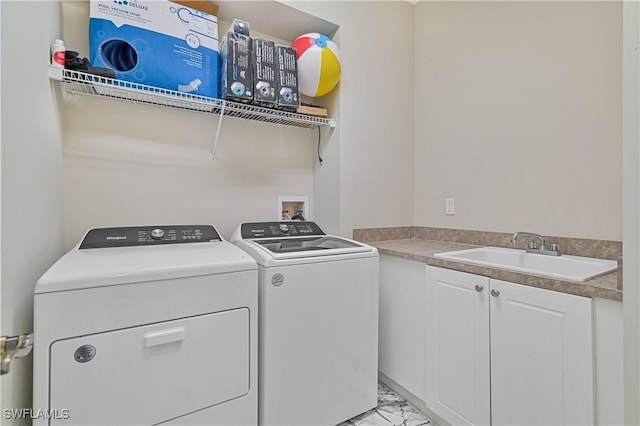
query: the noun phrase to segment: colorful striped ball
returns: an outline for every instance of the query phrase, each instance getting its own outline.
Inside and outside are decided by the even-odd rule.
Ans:
[[[335,88],[340,79],[341,69],[339,50],[336,44],[328,36],[318,33],[308,33],[299,37],[292,43],[292,47],[296,48],[297,52],[298,68],[298,84],[300,93],[313,97],[317,97],[325,95]]]

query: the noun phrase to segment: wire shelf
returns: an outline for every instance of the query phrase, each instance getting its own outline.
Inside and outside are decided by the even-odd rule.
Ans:
[[[255,121],[298,127],[309,128],[319,126],[328,126],[332,128],[336,127],[336,119],[313,116],[262,107],[184,93],[90,74],[71,70],[50,68],[50,78],[61,81],[62,88],[69,93],[102,97],[138,103],[154,105],[177,109],[222,115]]]

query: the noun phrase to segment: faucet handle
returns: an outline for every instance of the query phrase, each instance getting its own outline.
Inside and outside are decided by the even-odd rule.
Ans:
[[[528,248],[533,250],[538,249],[538,248],[537,244],[533,241],[529,241],[528,246]]]
[[[556,251],[556,252],[560,250],[559,244],[551,244],[551,251]]]

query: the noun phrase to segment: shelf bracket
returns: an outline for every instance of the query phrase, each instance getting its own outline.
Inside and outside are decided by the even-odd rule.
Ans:
[[[324,139],[324,142],[328,142],[328,141],[331,137],[335,129],[335,122],[333,125],[329,126],[325,136],[323,139]]]
[[[219,136],[224,116],[224,112],[226,104],[226,102],[222,102],[222,103],[219,114],[219,120],[217,126],[215,137],[212,148],[211,157],[212,160],[216,160],[216,152],[219,140]]]
[[[48,69],[49,73],[49,78],[52,80],[59,81],[63,81],[64,79],[64,68],[55,67],[50,65]]]
[[[322,126],[318,125],[317,128],[318,132],[317,149],[317,155],[320,168],[324,163],[321,154],[321,146],[329,141],[332,135],[335,128],[335,125],[330,126],[326,131],[324,136],[322,136]]]

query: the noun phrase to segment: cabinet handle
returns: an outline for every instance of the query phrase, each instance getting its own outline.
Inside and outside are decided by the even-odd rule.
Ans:
[[[180,327],[176,328],[146,333],[143,338],[144,347],[151,347],[171,343],[178,342],[186,339],[186,333],[184,327]]]
[[[478,284],[475,285],[475,290],[478,292],[482,292],[484,287],[482,285]]]
[[[490,292],[493,297],[498,297],[500,295],[500,291],[496,289],[492,289],[491,292]]]

